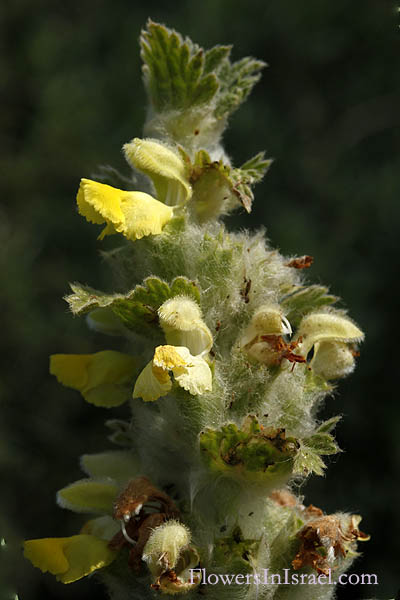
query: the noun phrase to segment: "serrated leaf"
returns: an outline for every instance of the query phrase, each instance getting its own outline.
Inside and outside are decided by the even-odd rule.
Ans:
[[[237,109],[242,102],[246,100],[253,87],[258,81],[261,75],[260,71],[266,66],[265,62],[248,57],[232,63],[227,59],[223,64],[218,74],[218,79],[220,83],[220,88],[218,94],[217,105],[215,113],[217,117],[221,118],[227,116]]]
[[[126,328],[141,334],[154,334],[154,326],[158,324],[157,310],[166,300],[179,295],[188,296],[200,304],[200,292],[196,283],[180,275],[172,281],[171,285],[157,277],[147,277],[142,284],[137,286],[131,291],[126,294],[106,294],[92,288],[78,284],[71,284],[73,294],[65,298],[69,305],[72,312],[77,315],[82,315],[94,309],[108,307],[121,321]]]
[[[327,420],[320,424],[321,425],[317,428],[316,433],[329,433],[335,428],[337,424],[342,418],[340,415],[339,416],[335,416]]]
[[[239,168],[230,170],[230,180],[233,185],[232,189],[247,212],[251,212],[252,203],[254,199],[254,195],[251,186],[262,180],[272,163],[272,159],[265,159],[265,152],[261,152],[245,163]]]
[[[142,31],[140,40],[141,46],[141,55],[144,62],[143,68],[144,78],[151,102],[157,111],[162,111],[174,109],[187,109],[193,106],[210,102],[215,95],[219,86],[216,76],[209,70],[204,73],[205,59],[204,52],[197,44],[193,44],[189,38],[183,39],[180,34],[162,25],[149,20],[146,30]],[[217,57],[215,54],[212,58],[216,61]]]
[[[188,38],[183,38],[179,33],[149,19],[146,30],[142,31],[140,40],[145,84],[152,104],[157,112],[172,110],[187,110],[196,106],[208,104],[217,119],[226,118],[245,100],[260,77],[260,71],[266,66],[264,62],[248,57],[232,63],[229,58],[231,46],[217,46],[205,51]]]
[[[116,298],[123,297],[118,294],[113,295],[105,293],[85,285],[74,283],[69,285],[74,293],[65,297],[65,299],[69,305],[71,311],[77,315],[84,314],[95,308],[103,308],[113,303]]]
[[[281,298],[280,303],[288,319],[293,327],[297,327],[305,314],[321,307],[333,304],[339,300],[339,298],[328,293],[329,291],[327,287],[318,285],[300,286],[295,285],[288,289],[283,290],[284,296]]]
[[[213,71],[218,71],[224,59],[228,58],[231,52],[232,46],[228,45],[226,46],[218,45],[206,51],[205,56],[204,69],[204,73],[208,74]]]
[[[318,432],[307,438],[303,441],[309,449],[310,448],[320,455],[329,455],[338,453],[340,450],[332,435],[328,433],[324,432]]]
[[[326,466],[324,462],[320,457],[319,454],[312,449],[304,445],[303,444],[301,448],[294,459],[293,468],[293,474],[304,475],[308,475],[312,473],[321,476],[324,474],[324,469]]]

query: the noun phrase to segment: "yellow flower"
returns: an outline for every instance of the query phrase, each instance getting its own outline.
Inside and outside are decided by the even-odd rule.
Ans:
[[[127,161],[134,167],[146,174],[152,181],[156,190],[158,199],[168,205],[178,206],[183,204],[191,198],[192,190],[188,178],[187,166],[180,155],[165,144],[161,143],[158,140],[134,138],[131,142],[124,145],[123,148]]]
[[[278,357],[277,345],[272,342],[282,340],[282,336],[292,334],[292,330],[289,321],[285,318],[279,305],[273,304],[267,304],[259,307],[254,313],[250,322],[244,331],[240,339],[239,344],[240,348],[244,350],[249,357],[257,361],[267,365],[276,364]]]
[[[213,344],[213,338],[209,329],[202,319],[200,308],[196,302],[190,298],[185,296],[177,296],[163,303],[158,310],[159,322],[165,334],[167,344],[175,346],[183,346],[187,347],[192,355],[196,356],[205,354],[209,352]]]
[[[96,224],[107,223],[98,239],[102,239],[107,235],[121,233],[128,239],[133,241],[149,235],[161,234],[163,227],[173,218],[173,209],[143,192],[125,191],[97,182],[87,179],[82,179],[77,197],[77,201],[79,213],[89,221]]]
[[[80,391],[86,401],[97,406],[112,407],[120,405],[129,398],[129,386],[137,372],[137,360],[132,356],[115,351],[103,351],[93,354],[55,354],[50,357],[50,373],[56,376],[59,382],[66,386]]]
[[[47,538],[24,541],[24,556],[31,561],[34,566],[39,568],[44,572],[48,571],[56,576],[58,580],[65,584],[73,582],[89,574],[110,564],[116,557],[117,553],[108,548],[108,542],[93,535],[81,534],[70,537],[60,538]]]
[[[134,388],[133,397],[141,397],[145,401],[153,401],[167,394],[172,389],[172,382],[168,371],[172,371],[175,379],[179,385],[193,395],[201,395],[212,389],[212,376],[210,368],[207,362],[200,356],[192,356],[188,348],[169,345],[164,345],[156,348],[153,359],[142,371],[137,380]]]
[[[313,349],[313,355],[310,365],[314,372],[326,379],[335,379],[349,374],[354,368],[354,352],[352,345],[363,340],[365,334],[350,319],[339,314],[331,313],[316,312],[305,316],[300,323],[296,336],[299,346],[299,353],[305,357]]]
[[[81,460],[81,468],[90,477],[75,482],[58,491],[56,500],[60,506],[80,513],[98,514],[103,515],[86,522],[82,528],[80,534],[71,537],[30,540],[24,542],[24,556],[44,572],[48,571],[56,576],[58,580],[64,583],[71,583],[111,563],[118,554],[107,546],[110,541],[120,529],[120,525],[113,517],[114,504],[120,491],[138,472],[137,458],[129,451],[114,450],[100,453],[82,455]]]

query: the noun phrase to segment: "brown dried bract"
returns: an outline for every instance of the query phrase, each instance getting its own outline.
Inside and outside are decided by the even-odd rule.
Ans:
[[[334,559],[340,556],[344,557],[350,548],[351,544],[358,540],[366,540],[367,536],[358,530],[357,526],[359,522],[360,518],[352,515],[347,531],[343,532],[339,518],[333,515],[326,515],[313,520],[303,527],[297,535],[301,541],[300,549],[292,562],[293,568],[297,570],[305,566],[311,566],[320,574],[328,575]]]
[[[287,343],[285,342],[282,336],[274,335],[263,335],[259,337],[263,341],[268,343],[273,351],[276,353],[275,363],[278,365],[282,362],[283,359],[286,359],[293,363],[299,362],[300,363],[306,363],[306,358],[300,355],[293,353],[293,351],[299,344],[302,341],[300,337],[298,341]]]
[[[140,477],[129,482],[126,487],[117,498],[114,504],[114,510],[113,517],[118,520],[124,520],[126,523],[133,516],[138,515],[144,505],[149,502],[154,502],[160,505],[160,512],[176,516],[179,512],[176,506],[172,500],[168,495],[161,491],[152,484],[148,478],[144,477]]]
[[[289,490],[281,489],[279,490],[275,490],[270,494],[270,498],[274,501],[279,505],[285,507],[295,507],[297,504],[297,499]]]
[[[324,513],[321,509],[317,507],[312,504],[309,505],[309,506],[304,509],[304,514],[308,517],[321,517],[325,514]]]
[[[140,477],[129,482],[125,488],[118,497],[114,505],[114,518],[122,522],[122,529],[110,540],[109,545],[110,549],[118,550],[126,546],[130,547],[128,565],[139,572],[142,564],[142,553],[153,529],[170,519],[179,519],[179,510],[171,498],[152,484],[148,478]]]
[[[318,573],[328,575],[331,567],[331,562],[327,558],[333,559],[340,555],[345,556],[346,552],[343,543],[343,535],[338,517],[328,515],[316,519],[308,523],[297,535],[301,540],[301,546],[299,551],[292,562],[293,568],[297,570],[305,566],[310,566],[315,569]]]
[[[312,265],[313,261],[314,260],[312,256],[308,255],[304,255],[304,256],[292,259],[287,264],[286,262],[285,266],[298,269],[303,269],[308,268]]]

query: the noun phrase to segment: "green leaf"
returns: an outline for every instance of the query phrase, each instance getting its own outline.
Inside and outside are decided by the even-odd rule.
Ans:
[[[110,308],[127,329],[143,334],[153,334],[158,321],[157,309],[167,300],[178,295],[185,295],[200,303],[200,290],[194,282],[182,276],[175,278],[170,285],[166,282],[157,277],[149,277],[145,279],[142,285],[138,285],[131,291],[126,294],[106,294],[92,288],[78,284],[71,284],[73,294],[65,298],[74,314],[81,315],[98,308]]]
[[[157,112],[164,112],[170,110],[187,110],[194,107],[208,104],[217,119],[224,119],[235,110],[247,97],[260,76],[260,71],[267,65],[263,62],[249,57],[232,63],[229,58],[231,47],[218,45],[206,51],[187,38],[161,24],[149,20],[146,29],[142,31],[140,40],[144,79],[151,103]]]
[[[321,425],[317,428],[316,433],[329,433],[335,428],[337,424],[342,418],[340,415],[339,416],[335,416],[327,420],[320,424]]]
[[[114,299],[118,298],[123,296],[118,294],[110,295],[90,287],[78,283],[69,284],[73,292],[74,293],[64,298],[69,305],[70,310],[76,315],[84,314],[95,308],[105,307],[113,303]]]
[[[212,470],[222,471],[229,474],[260,482],[271,480],[278,485],[282,477],[287,477],[291,472],[294,457],[297,451],[298,444],[294,438],[286,438],[283,430],[271,429],[263,430],[255,416],[248,416],[240,429],[233,423],[224,426],[219,430],[208,429],[200,434],[200,447],[204,457]]]
[[[145,84],[151,101],[155,109],[160,112],[173,109],[187,109],[196,105],[205,104],[211,101],[218,89],[218,80],[210,67],[214,62],[215,68],[223,57],[221,49],[209,56],[207,60],[207,70],[205,70],[205,60],[204,51],[197,44],[193,44],[189,38],[183,39],[180,34],[162,25],[148,20],[147,29],[142,31],[140,40]]]
[[[220,83],[220,88],[218,94],[216,110],[216,116],[220,118],[227,116],[236,110],[242,102],[246,100],[253,87],[261,77],[260,71],[267,65],[262,61],[257,60],[250,57],[246,57],[236,62],[232,63],[226,58],[218,73],[218,79]]]
[[[205,56],[204,73],[207,74],[213,71],[218,71],[225,59],[229,57],[232,47],[233,46],[228,45],[226,46],[218,45],[206,51]]]
[[[307,446],[320,455],[329,455],[338,453],[340,450],[332,435],[328,433],[324,432],[317,432],[308,438],[304,439],[304,442]]]
[[[280,303],[285,312],[285,315],[291,323],[293,327],[297,327],[304,315],[318,308],[338,302],[339,298],[328,293],[328,288],[320,285],[302,286],[295,285],[287,289],[282,290],[283,294]]]
[[[230,173],[230,180],[232,184],[232,188],[233,192],[237,197],[242,205],[248,213],[251,212],[252,203],[254,199],[254,195],[251,186],[261,181],[264,176],[272,164],[272,159],[265,159],[265,152],[260,152],[241,166],[240,168],[232,169]]]
[[[305,475],[309,475],[310,473],[314,473],[317,475],[322,476],[324,472],[325,464],[318,454],[315,450],[304,445],[303,444],[301,448],[294,459],[293,468],[293,474]]]

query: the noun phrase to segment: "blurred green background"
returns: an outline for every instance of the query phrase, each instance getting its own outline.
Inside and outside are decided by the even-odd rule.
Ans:
[[[2,346],[0,397],[0,533],[9,544],[0,550],[0,599],[14,598],[12,591],[17,588],[20,600],[104,598],[103,588],[88,580],[64,587],[20,558],[19,539],[74,534],[82,522],[78,516],[55,507],[55,490],[80,477],[78,455],[104,449],[106,411],[85,404],[79,394],[58,385],[48,374],[48,355],[57,352],[93,352],[104,348],[108,341],[87,331],[83,320],[71,318],[62,299],[69,281],[78,281],[109,290],[109,274],[98,253],[116,242],[96,242],[97,230],[76,213],[75,196],[80,177],[92,175],[101,163],[125,169],[120,149],[123,143],[140,134],[145,114],[137,39],[148,16],[177,29],[207,48],[216,43],[234,43],[234,59],[250,54],[270,63],[249,101],[235,114],[225,138],[226,147],[236,166],[263,148],[276,160],[264,182],[257,187],[253,213],[228,219],[229,226],[254,228],[265,224],[269,239],[285,254],[312,254],[316,261],[307,274],[310,281],[328,283],[368,334],[354,375],[339,384],[338,394],[327,400],[323,416],[343,413],[344,419],[338,428],[338,439],[345,452],[332,460],[326,478],[315,478],[302,489],[306,499],[328,511],[347,510],[363,514],[363,529],[373,535],[351,572],[378,574],[379,586],[347,586],[339,590],[338,598],[394,598],[398,584],[399,490],[399,422],[397,337],[399,260],[400,72],[399,18],[396,3],[383,0],[246,0],[216,0],[164,2],[36,0],[3,0],[0,9],[2,51],[0,66],[2,92],[0,163],[2,186],[0,216]]]

